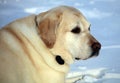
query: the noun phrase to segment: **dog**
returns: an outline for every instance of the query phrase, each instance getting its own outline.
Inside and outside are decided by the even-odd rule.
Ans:
[[[14,21],[10,23],[4,27],[0,30],[0,83],[65,83],[65,77],[69,70],[69,65],[73,63],[76,60],[85,60],[94,56],[98,56],[101,46],[101,45],[90,33],[90,28],[91,24],[90,24],[79,10],[75,8],[68,6],[59,6],[37,15],[31,15]]]

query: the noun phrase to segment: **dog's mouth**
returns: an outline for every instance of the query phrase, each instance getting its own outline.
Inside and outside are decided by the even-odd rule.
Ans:
[[[81,60],[81,58],[76,57],[75,60]]]
[[[75,57],[75,60],[85,60],[93,57],[97,57],[99,54],[99,52],[101,48],[101,44],[98,42],[96,42],[92,44],[91,49],[91,55],[90,53],[89,57],[83,58]]]
[[[90,56],[88,57],[83,59],[78,57],[75,57],[75,60],[86,60],[93,57],[97,57],[99,55],[99,51],[97,52],[92,52]]]
[[[75,60],[85,60],[89,58],[83,58],[85,59],[77,58],[76,56]]]

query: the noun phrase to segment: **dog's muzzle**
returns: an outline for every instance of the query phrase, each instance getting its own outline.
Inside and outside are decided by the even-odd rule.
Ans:
[[[98,56],[99,52],[99,51],[101,48],[101,44],[99,42],[95,42],[91,45],[91,49],[92,51],[90,57],[97,56]]]
[[[91,53],[89,57],[82,60],[85,60],[92,57],[97,56],[98,56],[99,52],[101,48],[101,44],[98,42],[92,42],[94,43],[90,46],[91,48]],[[81,60],[81,58],[77,57],[75,57],[75,60]]]

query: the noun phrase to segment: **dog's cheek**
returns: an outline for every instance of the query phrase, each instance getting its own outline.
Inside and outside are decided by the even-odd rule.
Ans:
[[[77,46],[79,46],[77,42],[78,42],[76,37],[72,34],[71,33],[67,33],[66,36],[65,40],[66,44],[65,43],[66,47],[67,50],[68,48],[68,52],[71,52],[69,53],[73,56],[71,57],[76,57],[78,54],[79,47]]]
[[[89,57],[91,53],[91,48],[89,44],[89,39],[85,34],[84,36],[82,35],[79,40],[79,58],[84,59]]]

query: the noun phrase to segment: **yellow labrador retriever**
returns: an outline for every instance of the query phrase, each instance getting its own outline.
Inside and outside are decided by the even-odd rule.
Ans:
[[[73,63],[75,59],[78,60],[84,60],[94,56],[97,56],[101,47],[101,45],[90,33],[90,24],[80,12],[76,9],[72,7],[64,6],[60,6],[39,14],[40,15],[33,15],[20,19],[16,20],[13,22],[7,25],[0,30],[0,83],[65,83],[65,77],[69,69],[69,64]]]

